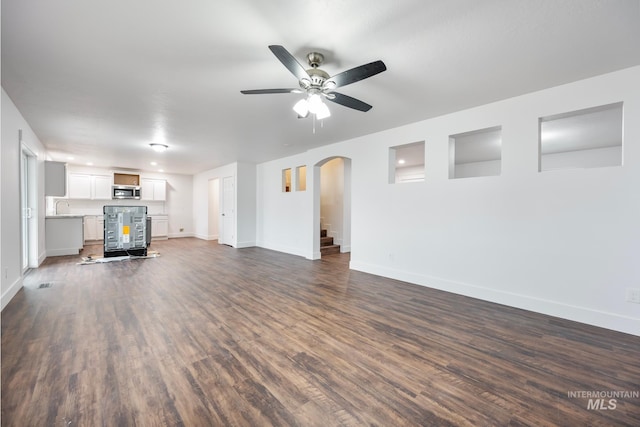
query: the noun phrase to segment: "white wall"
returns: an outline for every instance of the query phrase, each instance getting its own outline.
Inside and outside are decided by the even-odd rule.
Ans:
[[[21,146],[18,136],[22,129],[22,143],[28,147],[37,157],[37,169],[36,173],[37,191],[37,203],[34,215],[37,222],[37,250],[39,262],[44,259],[45,247],[44,218],[45,214],[44,193],[44,164],[46,153],[44,147],[9,97],[3,88],[1,102],[1,196],[2,200],[1,211],[1,243],[0,258],[1,290],[2,294],[1,303],[3,309],[22,286],[21,238],[20,195],[20,164]]]
[[[167,183],[166,192],[166,200],[164,203],[164,213],[168,214],[169,222],[169,238],[186,237],[191,237],[195,236],[193,202],[193,175],[141,172],[141,177],[156,179],[165,179]],[[148,202],[150,210],[151,204],[156,202]],[[182,227],[183,231],[179,231]]]
[[[220,211],[219,213],[220,197],[220,179],[209,179],[208,210],[208,233],[207,240],[214,240],[218,239],[219,231],[219,219]]]
[[[352,158],[352,203],[351,268],[633,334],[640,335],[640,305],[624,301],[627,287],[640,287],[640,220],[640,199],[637,186],[640,181],[640,121],[634,118],[640,117],[640,66],[541,91],[312,150],[302,154],[258,165],[258,245],[313,258],[313,206],[310,192],[281,193],[281,169],[302,164],[312,165],[327,157],[340,156]],[[538,172],[538,118],[620,101],[624,101],[624,166]],[[459,179],[448,179],[449,135],[490,127],[502,125],[502,163],[500,176]],[[424,183],[388,184],[388,148],[418,140],[425,140],[428,162]],[[314,188],[313,177],[309,175],[308,189]]]
[[[257,184],[256,179],[256,164],[237,163],[236,188],[236,219],[237,241],[235,247],[241,248],[246,247],[251,247],[256,245],[256,188]]]

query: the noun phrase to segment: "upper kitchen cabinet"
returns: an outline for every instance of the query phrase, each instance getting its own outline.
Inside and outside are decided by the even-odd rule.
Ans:
[[[68,197],[71,199],[83,199],[104,200],[111,199],[111,176],[101,175],[94,175],[75,173],[69,173],[68,182]]]
[[[161,179],[157,179],[141,178],[141,200],[158,201],[166,201],[166,180]]]
[[[66,193],[66,164],[62,162],[48,161],[44,161],[45,169],[45,196],[65,197]]]

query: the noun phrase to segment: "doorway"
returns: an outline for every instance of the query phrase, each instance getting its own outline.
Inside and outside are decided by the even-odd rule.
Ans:
[[[37,180],[37,158],[33,152],[26,146],[22,144],[20,167],[20,205],[21,227],[21,265],[23,273],[30,268],[37,268],[38,262],[37,208],[36,186]]]
[[[345,253],[351,251],[351,159],[337,156],[324,159],[314,165],[314,218],[313,259],[320,259],[323,254],[336,253]]]

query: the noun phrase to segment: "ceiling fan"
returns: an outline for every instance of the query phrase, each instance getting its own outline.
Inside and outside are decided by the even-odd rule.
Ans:
[[[305,93],[306,97],[296,103],[294,109],[300,118],[307,117],[310,113],[320,120],[330,116],[330,112],[327,106],[322,102],[323,98],[346,107],[365,112],[370,110],[372,106],[360,100],[334,91],[335,88],[342,87],[373,76],[386,70],[385,64],[380,60],[365,64],[331,76],[319,67],[324,60],[324,56],[317,52],[312,52],[307,55],[307,60],[311,68],[306,70],[283,46],[270,44],[269,48],[285,67],[298,79],[300,88],[244,90],[240,93],[247,94]]]

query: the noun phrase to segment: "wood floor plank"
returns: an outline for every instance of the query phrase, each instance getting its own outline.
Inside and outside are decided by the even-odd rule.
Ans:
[[[640,397],[619,398],[614,409],[588,409],[588,398],[568,397],[569,391],[640,391],[640,337],[633,336],[349,270],[349,254],[330,255],[317,262],[259,248],[236,249],[197,239],[185,238],[152,243],[160,257],[80,266],[78,257],[53,257],[25,276],[24,287],[2,312],[2,425],[153,426],[361,426],[473,426],[640,425]],[[86,252],[100,253],[100,247],[87,247]],[[44,282],[53,286],[38,288]]]

